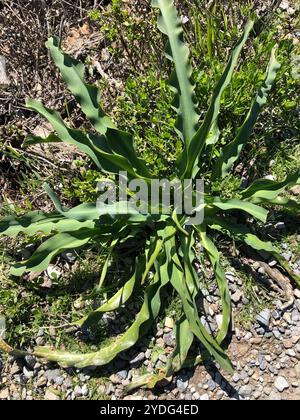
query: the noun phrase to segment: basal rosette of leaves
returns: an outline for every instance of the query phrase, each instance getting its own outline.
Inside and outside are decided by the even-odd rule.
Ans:
[[[171,213],[158,215],[144,215],[131,211],[126,214],[113,214],[111,207],[99,214],[95,203],[82,204],[72,209],[66,209],[62,207],[56,194],[46,185],[45,189],[57,210],[50,215],[36,210],[21,217],[7,217],[0,221],[0,234],[12,237],[22,234],[32,236],[41,232],[48,237],[27,261],[18,262],[11,269],[12,275],[21,276],[26,272],[43,272],[54,258],[65,250],[83,247],[93,239],[109,249],[109,255],[101,277],[101,285],[105,280],[109,260],[117,246],[135,238],[143,238],[143,242],[136,251],[136,259],[131,271],[131,276],[118,292],[94,312],[75,322],[80,327],[95,316],[116,310],[129,301],[141,286],[144,290],[144,301],[136,318],[128,330],[108,346],[89,354],[75,354],[44,347],[34,349],[34,355],[63,365],[81,368],[108,364],[120,353],[134,346],[150,329],[163,307],[163,293],[173,287],[181,299],[182,313],[174,328],[176,346],[164,369],[141,378],[135,385],[146,385],[151,388],[161,380],[171,376],[185,366],[192,366],[202,362],[203,357],[212,357],[226,372],[232,372],[233,367],[222,345],[227,335],[231,319],[231,301],[228,285],[220,260],[220,255],[214,240],[214,231],[221,232],[237,242],[243,243],[257,251],[265,251],[273,256],[296,284],[300,286],[300,279],[293,271],[277,249],[269,242],[262,241],[247,228],[246,223],[238,226],[232,216],[232,210],[240,212],[241,217],[249,216],[265,224],[269,213],[264,206],[289,206],[297,209],[297,203],[281,196],[287,188],[300,183],[300,171],[289,175],[282,183],[260,178],[248,188],[239,192],[239,199],[226,199],[205,193],[205,216],[202,225],[193,225],[186,231],[186,218],[176,214],[176,208],[171,209]],[[214,91],[205,117],[201,122],[194,97],[194,87],[188,47],[184,43],[181,23],[172,0],[152,0],[152,7],[159,9],[158,28],[167,37],[166,56],[175,65],[169,82],[175,95],[173,106],[178,115],[175,129],[182,142],[182,152],[174,169],[174,176],[181,180],[201,178],[201,157],[218,143],[220,136],[218,121],[222,94],[230,82],[243,48],[254,25],[253,21],[249,20]],[[130,178],[144,179],[149,184],[153,176],[150,168],[137,155],[132,136],[128,133],[120,131],[100,107],[100,96],[97,88],[85,82],[83,65],[61,51],[57,38],[50,38],[46,44],[62,76],[84,113],[95,129],[92,134],[69,127],[57,112],[49,109],[36,100],[28,100],[26,106],[42,115],[53,126],[53,134],[45,138],[28,136],[26,145],[54,142],[68,143],[76,146],[92,160],[101,172],[116,176],[121,171],[126,171]],[[239,159],[242,150],[248,141],[259,114],[266,102],[280,65],[276,59],[276,48],[273,48],[264,81],[252,103],[246,117],[235,138],[222,149],[218,158],[212,161],[211,180],[225,179]],[[211,262],[219,290],[222,309],[222,324],[217,334],[213,337],[201,322],[201,317],[196,302],[203,286],[203,280],[195,271],[196,247],[200,242],[202,251]],[[189,353],[195,339],[200,340],[207,353],[190,358]],[[15,351],[2,341],[2,349],[11,353]],[[155,276],[147,276],[151,270]]]

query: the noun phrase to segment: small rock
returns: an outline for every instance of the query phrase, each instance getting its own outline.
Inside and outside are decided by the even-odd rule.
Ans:
[[[237,290],[231,297],[232,301],[236,304],[240,302],[243,296],[243,293],[239,290]]]
[[[272,312],[272,316],[275,321],[276,321],[280,320],[281,316],[280,312],[276,310]]]
[[[81,389],[82,395],[84,396],[88,396],[89,394],[89,390],[87,384],[84,384]]]
[[[285,223],[283,222],[280,222],[276,223],[274,227],[276,228],[274,229],[283,230],[285,229]]]
[[[289,251],[282,254],[282,255],[285,259],[286,261],[290,261],[292,259],[292,255],[293,255],[291,251]]]
[[[25,365],[23,368],[23,373],[26,379],[30,379],[33,378],[34,374],[34,372],[27,369]]]
[[[200,400],[205,401],[209,401],[210,399],[208,394],[202,394],[204,395],[200,396]]]
[[[283,345],[285,349],[291,349],[293,346],[293,341],[290,339],[287,339],[283,340]]]
[[[300,299],[300,290],[299,289],[295,289],[294,294],[294,296],[298,299]]]
[[[128,379],[127,378],[128,374],[127,370],[123,370],[118,372],[117,373],[118,377],[119,376],[124,380]]]
[[[10,84],[10,80],[7,75],[6,66],[6,58],[2,55],[0,55],[0,86],[9,86]]]
[[[180,392],[184,392],[188,387],[188,382],[189,384],[188,380],[186,381],[185,381],[181,379],[177,379],[176,383],[177,387]]]
[[[55,383],[56,385],[61,386],[64,382],[64,378],[62,376],[58,376],[57,378],[56,376]]]
[[[200,398],[201,398],[199,393],[197,392],[196,391],[193,395],[194,399],[196,400],[200,400]]]
[[[55,394],[51,391],[48,388],[45,393],[44,398],[46,400],[60,400],[59,396]]]
[[[39,346],[41,346],[45,344],[45,341],[43,337],[37,337],[36,340],[36,344]]]
[[[172,329],[173,329],[174,325],[174,320],[172,318],[168,317],[166,317],[165,320],[165,327]]]
[[[267,309],[266,309],[262,311],[261,311],[259,315],[256,318],[257,322],[263,327],[265,328],[269,328],[271,316],[271,312]]]
[[[277,261],[276,260],[273,260],[269,261],[268,265],[271,267],[275,267],[277,265]]]
[[[287,350],[286,354],[290,357],[295,357],[296,356],[296,352],[292,349],[288,349],[290,350]]]
[[[300,185],[297,185],[291,188],[291,190],[292,194],[296,196],[299,196],[300,194]]]
[[[76,254],[74,252],[70,251],[65,251],[67,252],[63,252],[61,255],[64,260],[71,264],[75,262],[76,260]]]
[[[31,355],[26,355],[25,357],[25,361],[28,367],[32,369],[33,369],[37,368],[35,367],[36,363],[36,359]]]
[[[39,387],[43,387],[47,385],[47,380],[45,376],[41,376],[36,382],[36,386]]]
[[[250,397],[252,395],[253,391],[253,390],[252,386],[248,385],[245,385],[240,388],[239,393],[242,397]]]
[[[237,373],[235,373],[232,378],[232,381],[236,383],[240,381],[241,378],[239,374]]]
[[[0,400],[7,400],[9,397],[9,391],[7,388],[0,391]]]
[[[271,400],[276,401],[281,400],[281,396],[277,393],[279,392],[273,391],[272,391],[269,396],[269,400]]]
[[[249,332],[244,336],[244,340],[247,341],[249,341],[253,336],[254,335],[250,332]]]
[[[276,379],[274,385],[279,392],[283,392],[284,390],[289,388],[289,385],[287,381],[284,377],[280,376]]]
[[[77,397],[81,397],[82,395],[82,388],[78,385],[76,385],[74,389],[74,395]]]
[[[175,338],[172,332],[169,333],[165,334],[164,333],[163,339],[163,343],[168,346],[170,346],[170,347],[174,345],[175,339]],[[161,346],[164,347],[164,346],[165,345]]]
[[[145,359],[145,354],[146,353],[142,352],[140,353],[133,359],[129,362],[131,365],[140,363],[144,361]]]
[[[56,378],[60,376],[61,374],[60,370],[59,369],[55,369],[53,370],[49,370],[45,372],[45,375],[48,381],[51,382],[55,382]]]

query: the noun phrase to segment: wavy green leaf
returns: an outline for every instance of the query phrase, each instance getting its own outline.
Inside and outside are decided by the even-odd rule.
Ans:
[[[257,203],[262,202],[262,203],[271,201],[275,199],[288,188],[300,183],[300,169],[296,173],[288,175],[284,181],[278,182],[272,180],[264,179],[260,179],[255,181],[245,190],[241,192],[242,198],[246,200],[253,201],[253,200]]]
[[[106,364],[113,360],[119,353],[128,349],[136,343],[142,335],[145,335],[151,326],[154,320],[158,316],[161,305],[161,293],[169,281],[168,277],[161,279],[156,276],[154,283],[145,290],[144,303],[135,321],[122,337],[116,339],[111,345],[103,348],[96,352],[84,354],[78,354],[61,351],[52,350],[46,347],[42,347],[38,348],[34,351],[34,355],[48,360],[57,362],[65,366],[74,366],[78,368],[82,368],[90,366],[101,366]]]
[[[255,218],[265,223],[267,220],[268,214],[267,210],[259,206],[252,203],[236,199],[228,199],[214,198],[209,201],[209,205],[220,209],[224,211],[237,210],[241,210],[249,214]]]
[[[80,105],[82,110],[87,117],[99,133],[104,134],[106,133],[108,127],[114,128],[115,127],[113,123],[105,114],[103,110],[99,107],[100,96],[98,88],[95,86],[89,85],[84,82],[84,65],[61,51],[59,47],[59,39],[56,37],[52,37],[46,42],[46,46],[50,51],[51,55],[55,63],[60,70],[63,77],[68,87]]]
[[[31,237],[39,233],[46,235],[56,232],[63,233],[61,232],[76,231],[83,228],[88,228],[92,229],[95,227],[95,223],[91,220],[81,222],[77,220],[67,219],[63,218],[60,214],[46,214],[40,211],[33,211],[35,212],[30,212],[23,216],[10,216],[0,219],[0,235],[3,235],[11,237],[15,237],[21,233],[25,234]]]
[[[242,225],[238,225],[230,221],[226,220],[222,218],[216,218],[209,223],[209,227],[214,230],[222,232],[238,241],[242,242],[249,246],[253,249],[259,252],[262,251],[266,252],[273,256],[296,283],[300,287],[300,276],[296,275],[291,268],[289,264],[281,254],[279,250],[270,242],[266,242],[259,239],[256,235],[252,234],[246,226]]]
[[[246,42],[255,22],[249,20],[242,35],[237,44],[232,52],[230,59],[220,80],[214,90],[210,106],[207,112],[204,120],[201,126],[192,139],[188,149],[188,154],[187,165],[184,169],[183,178],[187,178],[190,179],[194,172],[194,167],[197,160],[200,156],[207,143],[207,139],[209,139],[208,144],[211,144],[212,138],[210,134],[213,129],[216,135],[217,125],[217,121],[220,110],[221,99],[223,93],[230,82],[241,52]]]
[[[253,104],[243,124],[239,130],[237,135],[234,140],[224,147],[222,148],[220,157],[216,163],[213,172],[214,179],[220,177],[224,178],[229,172],[234,163],[238,160],[242,150],[251,135],[253,128],[263,107],[267,102],[268,96],[274,83],[277,73],[281,66],[277,60],[275,55],[276,49],[274,48],[271,54],[271,58],[269,63],[265,80],[257,95]]]
[[[170,264],[169,271],[170,280],[172,285],[179,295],[181,299],[185,315],[189,322],[190,328],[194,335],[197,337],[207,350],[211,356],[213,356],[223,369],[231,373],[233,370],[230,360],[224,351],[208,332],[201,322],[196,305],[195,300],[191,295],[184,278],[184,271],[178,258],[176,251],[176,244],[174,239],[169,241],[165,244],[167,257]]]
[[[15,276],[20,276],[27,272],[41,272],[47,269],[47,268],[54,257],[66,250],[79,248],[87,244],[93,236],[97,234],[97,229],[83,229],[78,231],[72,232],[60,233],[55,235],[40,245],[34,253],[28,260],[15,264],[11,270],[11,274]]]
[[[158,20],[158,27],[160,31],[168,37],[168,43],[166,49],[166,57],[174,63],[175,68],[170,79],[170,84],[172,89],[175,93],[175,99],[173,105],[178,115],[176,126],[178,134],[184,143],[184,151],[182,157],[185,166],[186,160],[186,150],[195,133],[199,118],[196,108],[194,96],[195,87],[192,81],[192,68],[189,59],[189,50],[183,39],[183,32],[182,25],[177,13],[173,0],[152,0],[152,7],[159,8],[160,12]]]
[[[93,135],[84,134],[82,131],[70,128],[65,124],[60,115],[56,112],[47,108],[40,102],[35,100],[27,100],[26,107],[37,112],[49,121],[59,138],[64,142],[72,144],[78,147],[81,151],[89,156],[99,168],[107,172],[118,174],[122,170],[127,172],[130,175],[136,178],[141,178],[134,169],[131,162],[124,157],[113,153],[107,143],[106,138]]]
[[[211,239],[207,236],[205,226],[200,228],[196,228],[200,236],[201,243],[204,248],[208,254],[210,260],[213,267],[219,290],[221,299],[222,309],[222,324],[219,332],[217,337],[217,341],[220,345],[224,340],[228,333],[231,320],[231,301],[229,289],[224,270],[223,269],[220,263],[220,256],[218,251],[215,245]]]

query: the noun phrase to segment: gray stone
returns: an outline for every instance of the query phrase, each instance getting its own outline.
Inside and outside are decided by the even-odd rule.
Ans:
[[[276,223],[274,227],[276,228],[274,229],[283,230],[285,229],[285,223],[283,222],[280,222]]]
[[[61,376],[59,376],[55,378],[55,383],[56,385],[61,386],[64,382],[64,378]]]
[[[196,391],[193,395],[194,399],[196,400],[200,400],[200,394],[197,392]]]
[[[171,332],[167,333],[169,334],[164,334],[164,337],[163,338],[166,345],[167,346],[171,347],[173,346],[175,342],[175,338],[173,333]]]
[[[284,390],[289,388],[289,385],[287,381],[283,376],[279,376],[276,380],[274,384],[274,385],[279,392],[283,392]]]
[[[277,340],[281,340],[282,336],[280,332],[277,330],[273,330],[272,332],[274,336]]]
[[[282,254],[282,256],[288,261],[290,261],[292,259],[292,255],[293,255],[291,251],[289,251]]]
[[[207,383],[208,386],[210,391],[214,391],[216,388],[216,383],[211,379],[209,379]]]
[[[32,369],[35,369],[36,359],[31,355],[26,355],[25,357],[25,361],[27,366]]]
[[[0,87],[2,86],[6,86],[10,85],[10,80],[7,75],[6,64],[6,58],[2,55],[0,55]]]
[[[140,363],[144,361],[145,359],[145,354],[146,353],[142,352],[138,354],[135,358],[130,361],[130,363],[131,365]]]
[[[45,393],[44,398],[46,400],[60,400],[59,396],[55,394],[51,391],[47,389]]]
[[[54,369],[56,370],[47,370],[45,373],[45,375],[48,381],[51,382],[55,382],[56,378],[60,376],[61,374],[60,370],[58,369]]]
[[[74,389],[74,395],[77,397],[81,397],[83,395],[82,390],[82,388],[78,385],[76,385]]]
[[[276,310],[272,312],[272,316],[275,321],[278,321],[281,317],[281,315],[279,311],[277,310]]]
[[[67,261],[67,262],[71,264],[75,262],[77,258],[75,253],[71,251],[66,251],[61,254],[62,258]]]
[[[251,396],[253,392],[253,390],[252,386],[248,385],[245,385],[241,387],[239,391],[239,395],[246,398]]]
[[[232,301],[236,304],[240,302],[243,296],[242,292],[239,290],[237,290],[231,297]]]
[[[30,370],[27,369],[25,365],[23,368],[23,373],[26,379],[30,379],[34,377],[34,372]]]
[[[41,346],[45,344],[45,341],[43,337],[37,337],[36,340],[36,344],[39,346]]]
[[[177,379],[176,383],[177,387],[180,392],[184,392],[188,387],[188,382],[189,384],[188,380],[185,381],[181,379]]]
[[[267,362],[264,356],[260,356],[259,359],[259,367],[261,371],[265,371],[267,368]]]
[[[84,396],[88,396],[89,394],[89,390],[87,384],[84,384],[81,389],[82,395]]]
[[[281,398],[280,394],[277,393],[279,392],[273,391],[272,391],[269,396],[269,400],[273,400],[276,401],[281,400]]]
[[[118,372],[117,371],[117,375],[121,377],[122,379],[126,380],[128,375],[128,371],[127,370],[123,370]]]
[[[232,381],[236,383],[240,381],[240,379],[241,379],[239,374],[237,373],[235,373],[232,378]]]
[[[265,328],[269,328],[271,316],[271,312],[267,309],[265,309],[259,313],[256,318],[257,322],[263,327]]]

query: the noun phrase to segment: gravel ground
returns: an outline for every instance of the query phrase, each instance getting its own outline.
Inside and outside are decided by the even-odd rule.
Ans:
[[[134,394],[126,395],[124,389],[138,374],[152,372],[156,368],[163,367],[166,361],[166,356],[174,349],[173,319],[167,317],[163,328],[158,326],[155,337],[148,336],[136,347],[120,357],[106,370],[100,372],[91,370],[80,371],[71,369],[64,370],[53,364],[44,364],[30,356],[20,360],[10,358],[0,361],[0,399],[42,399],[51,400],[66,399],[70,400],[79,399],[134,399],[157,400],[171,399],[188,400],[225,400],[229,399],[272,400],[300,400],[300,290],[294,289],[287,304],[286,298],[277,296],[272,310],[267,307],[255,314],[256,321],[246,327],[232,326],[232,337],[229,347],[229,354],[235,368],[234,376],[223,375],[213,365],[200,366],[193,370],[184,370],[165,387],[158,388],[154,391],[139,389]],[[205,292],[204,306],[208,315],[201,321],[214,332],[221,317],[218,303],[219,299],[217,289],[212,285],[211,289]],[[226,273],[230,286],[232,298],[234,317],[249,303],[241,279],[234,270]],[[288,244],[282,243],[282,254],[288,260],[295,260],[293,253],[289,249]],[[258,263],[254,263],[252,268],[258,276],[267,278]],[[37,345],[44,344],[43,329],[36,338]],[[300,272],[300,261],[291,264],[295,272]],[[276,269],[274,261],[270,260],[268,266]],[[277,229],[282,229],[284,224],[276,223]],[[149,349],[149,340],[153,345]]]

